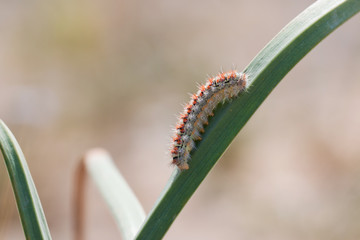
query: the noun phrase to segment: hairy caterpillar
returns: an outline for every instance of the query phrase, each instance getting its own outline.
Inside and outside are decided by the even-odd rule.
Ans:
[[[192,96],[190,101],[186,106],[184,111],[180,116],[179,122],[176,126],[175,135],[173,138],[173,145],[171,149],[172,160],[172,164],[176,165],[179,169],[184,170],[189,169],[188,161],[191,159],[190,153],[195,146],[195,141],[201,140],[201,135],[204,131],[204,125],[208,125],[208,118],[213,115],[213,111],[220,102],[223,102],[237,96],[241,92],[246,88],[247,76],[243,73],[235,71],[225,73],[221,73],[215,77],[208,79],[205,85],[200,86],[198,92]]]

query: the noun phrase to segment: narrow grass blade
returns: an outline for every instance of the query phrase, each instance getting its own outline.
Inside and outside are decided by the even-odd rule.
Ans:
[[[84,190],[84,178],[87,172],[94,181],[111,210],[112,213],[115,218],[123,236],[123,239],[133,239],[139,229],[145,218],[145,213],[141,205],[133,192],[117,169],[110,156],[105,150],[99,149],[93,149],[88,152],[83,159],[78,173],[78,187],[76,191],[77,197],[75,202],[77,206],[77,222],[78,230],[82,231],[81,215],[83,215],[81,208],[83,208],[84,196],[83,198]],[[78,232],[77,235],[81,239],[84,235]]]
[[[258,54],[244,71],[249,77],[249,86],[247,91],[231,103],[219,107],[206,130],[202,141],[197,144],[197,149],[193,152],[189,170],[183,171],[175,170],[163,192],[148,217],[136,239],[161,239],[183,207],[240,130],[281,79],[315,46],[330,33],[360,10],[360,0],[321,0],[314,3],[291,22]]]
[[[75,173],[75,178],[74,182],[75,182],[74,192],[73,207],[73,217],[74,221],[73,228],[74,236],[74,240],[81,240],[85,239],[84,235],[85,235],[84,231],[85,217],[85,196],[86,176],[86,172],[84,163],[84,159],[83,157],[78,165],[78,166]]]
[[[8,171],[15,196],[24,232],[27,239],[51,239],[50,233],[48,227],[42,207],[33,181],[24,156],[14,136],[4,123],[0,119],[0,146]]]

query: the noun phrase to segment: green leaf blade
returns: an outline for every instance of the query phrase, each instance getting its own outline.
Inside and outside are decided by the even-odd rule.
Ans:
[[[24,232],[27,239],[51,239],[51,237],[45,217],[37,192],[24,156],[14,136],[4,123],[0,119],[0,146],[7,168],[16,200]]]
[[[133,239],[144,220],[146,215],[140,203],[122,175],[115,165],[110,155],[104,149],[92,149],[85,154],[82,162],[85,172],[92,178],[111,211],[122,234],[124,240],[129,240]],[[79,186],[78,192],[82,194],[84,186]],[[78,202],[78,209],[84,203]],[[81,221],[79,215],[78,219]],[[82,234],[78,235],[82,237]]]
[[[183,207],[234,138],[270,93],[287,73],[313,48],[330,33],[347,20],[360,11],[360,0],[321,0],[316,2],[304,11],[286,26],[252,61],[244,71],[248,76],[248,90],[231,103],[224,105],[217,109],[215,114],[205,132],[202,141],[197,144],[197,149],[193,152],[189,170],[182,172],[176,169],[164,190],[135,239],[161,239]]]

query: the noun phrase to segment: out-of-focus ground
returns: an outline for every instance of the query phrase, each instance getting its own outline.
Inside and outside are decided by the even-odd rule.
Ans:
[[[73,195],[74,171],[83,152],[92,147],[105,147],[111,154],[148,213],[173,171],[167,151],[176,117],[189,97],[187,93],[196,91],[196,83],[205,81],[207,74],[214,75],[221,69],[230,70],[234,65],[241,71],[275,34],[313,1],[265,1],[111,1],[92,0],[88,1],[49,1],[41,0],[25,2],[5,0],[0,2],[0,115],[16,136],[27,158],[54,239],[72,239],[72,213],[71,202]],[[360,34],[359,30],[360,16],[356,16],[333,33],[300,62],[285,78],[253,116],[171,226],[165,239],[300,239],[360,239]],[[91,182],[88,188],[86,232],[86,239],[118,239],[120,235],[110,213],[94,186]],[[1,160],[0,214],[5,222],[0,225],[0,239],[23,239],[23,235],[4,165]]]

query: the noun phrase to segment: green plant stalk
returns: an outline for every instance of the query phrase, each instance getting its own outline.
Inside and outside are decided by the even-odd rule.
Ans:
[[[0,146],[10,178],[22,224],[26,239],[51,239],[50,233],[48,227],[42,207],[37,192],[24,156],[14,136],[4,123],[0,119]]]
[[[139,232],[136,239],[161,239],[186,203],[234,138],[265,99],[286,74],[315,46],[330,33],[360,10],[360,0],[321,0],[316,2],[304,11],[286,26],[252,61],[244,71],[249,77],[248,91],[243,94],[231,103],[224,105],[217,109],[215,114],[205,132],[202,141],[197,144],[197,149],[193,152],[189,170],[183,171],[176,169],[167,184]]]

